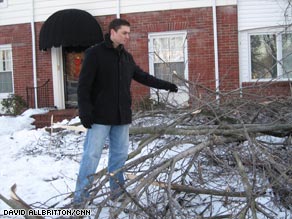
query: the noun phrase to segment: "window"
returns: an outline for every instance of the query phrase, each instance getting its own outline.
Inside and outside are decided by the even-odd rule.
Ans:
[[[281,35],[282,51],[282,63],[281,61],[282,66],[282,70],[283,78],[292,78],[292,33],[288,33],[290,34],[283,34]]]
[[[187,79],[187,43],[186,32],[167,32],[165,33],[157,33],[149,34],[150,52],[150,73],[158,78],[181,85],[183,84],[183,81],[178,78]]]
[[[1,96],[13,93],[13,88],[12,69],[12,51],[11,46],[7,45],[8,46],[1,46],[0,44],[0,94]]]
[[[292,33],[282,33],[280,34],[264,34],[252,35],[250,36],[251,66],[251,80],[268,79],[273,79],[278,78],[283,79],[292,78]]]

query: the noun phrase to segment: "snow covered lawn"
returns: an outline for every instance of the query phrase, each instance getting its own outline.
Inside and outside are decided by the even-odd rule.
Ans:
[[[35,110],[29,109],[21,115],[16,117],[10,117],[4,116],[0,117],[0,148],[1,152],[0,167],[0,194],[10,199],[10,187],[15,184],[17,185],[17,193],[22,199],[35,208],[47,208],[61,201],[61,206],[71,201],[70,198],[66,199],[74,190],[82,152],[83,143],[85,132],[64,131],[55,133],[51,133],[44,129],[34,129],[33,123],[32,114],[45,113],[47,110]],[[278,219],[291,219],[290,213],[286,211],[280,211],[277,207],[273,213],[278,215]],[[5,203],[0,200],[0,218],[15,218],[17,217],[3,215],[4,210],[11,209]],[[105,149],[100,162],[98,169],[99,170],[105,167],[107,163],[107,149]],[[164,158],[178,154],[188,145],[182,145],[166,155],[166,153]],[[144,151],[143,154],[151,153],[151,147],[160,147],[160,140],[158,140],[150,147],[149,151]],[[79,118],[76,118],[71,121],[63,121],[62,124],[67,124],[79,122]],[[267,203],[272,204],[270,199],[261,198],[260,203]],[[208,200],[207,196],[198,196],[198,202]],[[108,211],[103,211],[100,218],[108,218]],[[214,207],[214,211],[220,211],[220,204]],[[133,141],[131,144],[131,150],[137,146]],[[208,184],[216,186],[216,182],[209,182]],[[126,215],[120,218],[127,218]],[[184,165],[182,161],[181,165]]]
[[[0,148],[1,152],[0,167],[0,193],[5,197],[10,198],[10,188],[13,184],[17,184],[17,194],[28,203],[39,207],[43,203],[49,206],[66,197],[70,192],[74,191],[76,176],[79,166],[78,160],[81,154],[82,142],[75,141],[77,137],[82,138],[80,135],[68,135],[62,137],[61,141],[69,141],[65,148],[52,147],[53,144],[59,142],[51,142],[50,134],[44,129],[36,129],[31,125],[34,120],[30,117],[32,114],[45,113],[45,110],[29,110],[20,116],[14,117],[0,117]],[[10,209],[4,202],[0,201],[0,214],[2,214],[4,209]],[[64,152],[72,154],[71,158],[62,155]],[[65,144],[59,146],[64,147]]]

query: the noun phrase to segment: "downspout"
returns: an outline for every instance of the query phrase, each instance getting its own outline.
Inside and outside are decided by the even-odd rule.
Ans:
[[[37,85],[37,76],[36,59],[36,50],[35,35],[35,31],[34,14],[34,0],[31,0],[31,25],[32,43],[32,52],[33,70],[33,74],[34,90],[35,108],[38,108],[37,89],[36,90]]]
[[[217,23],[216,6],[216,0],[212,0],[213,18],[213,26],[214,44],[214,56],[215,62],[214,60],[215,68],[215,77],[216,95],[216,100],[218,100],[219,102],[220,96],[219,94],[220,90],[220,86],[219,69],[218,52],[218,45],[217,28]]]
[[[117,0],[117,11],[116,18],[120,18],[120,0]]]

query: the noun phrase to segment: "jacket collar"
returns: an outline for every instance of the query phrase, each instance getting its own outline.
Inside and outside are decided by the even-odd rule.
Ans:
[[[113,45],[113,41],[110,39],[110,35],[108,34],[109,33],[105,34],[105,44],[108,48],[112,48],[114,49]],[[119,51],[119,52],[124,50],[124,46],[121,44],[116,48],[115,49]]]

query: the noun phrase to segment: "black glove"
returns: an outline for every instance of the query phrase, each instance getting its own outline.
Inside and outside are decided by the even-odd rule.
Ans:
[[[81,123],[84,127],[90,129],[92,124],[94,123],[93,118],[90,116],[82,116],[84,117],[80,117]]]
[[[177,92],[178,91],[178,87],[174,84],[170,84],[167,90],[171,92]]]

